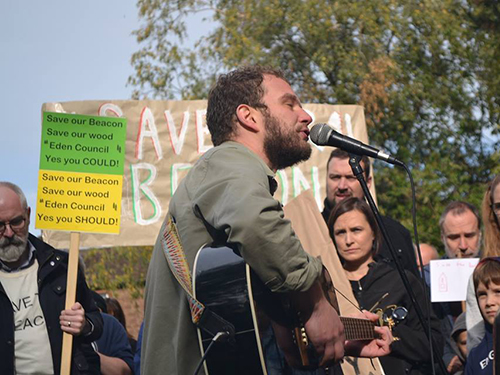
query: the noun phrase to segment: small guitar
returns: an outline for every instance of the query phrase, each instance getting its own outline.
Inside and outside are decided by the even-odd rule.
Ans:
[[[239,255],[231,248],[227,246],[214,247],[206,246],[199,251],[195,260],[193,275],[193,288],[195,297],[209,309],[234,325],[236,333],[234,343],[221,343],[211,348],[205,363],[205,371],[207,375],[283,375],[292,374],[292,370],[277,343],[275,327],[289,327],[288,335],[293,342],[288,342],[288,346],[294,346],[294,363],[299,363],[299,369],[311,370],[310,374],[326,374],[325,370],[317,368],[319,361],[313,346],[308,340],[299,316],[293,310],[285,295],[270,292]],[[374,338],[374,323],[364,319],[341,317],[347,340],[369,340]],[[338,307],[331,279],[325,269],[323,285],[325,295],[338,312]],[[212,338],[199,328],[198,333],[200,348],[203,355]]]

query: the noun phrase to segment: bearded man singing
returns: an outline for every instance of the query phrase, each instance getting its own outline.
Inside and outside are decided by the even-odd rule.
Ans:
[[[221,76],[209,94],[207,110],[207,124],[215,147],[205,153],[182,181],[170,202],[169,215],[175,219],[188,264],[191,270],[198,250],[202,245],[213,241],[204,223],[227,235],[227,240],[239,253],[268,288],[275,293],[288,293],[302,315],[307,334],[321,358],[321,366],[327,366],[341,359],[345,353],[367,356],[387,355],[389,344],[385,340],[374,340],[357,349],[345,342],[342,324],[337,313],[324,296],[319,280],[322,269],[321,261],[307,254],[292,229],[290,222],[284,218],[281,204],[272,197],[277,185],[274,176],[277,170],[288,167],[309,158],[311,150],[308,140],[311,117],[303,108],[299,99],[281,71],[255,66],[241,68]],[[170,271],[164,256],[161,241],[165,227],[164,223],[155,246],[147,277],[145,304],[145,322],[142,345],[141,374],[193,374],[201,358],[195,326],[191,322],[189,306],[183,291]]]

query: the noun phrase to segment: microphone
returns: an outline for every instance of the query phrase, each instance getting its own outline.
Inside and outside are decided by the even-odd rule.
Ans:
[[[369,145],[367,145],[357,140],[341,134],[332,129],[328,124],[316,124],[311,128],[309,136],[312,142],[320,146],[330,146],[339,148],[350,153],[362,156],[365,155],[374,158],[382,160],[395,165],[403,166],[403,163],[390,155],[383,152]]]

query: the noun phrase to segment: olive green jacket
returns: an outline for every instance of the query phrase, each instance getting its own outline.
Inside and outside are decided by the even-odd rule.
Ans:
[[[193,265],[196,254],[202,245],[213,242],[202,221],[195,214],[195,207],[198,206],[207,222],[218,230],[225,230],[229,242],[237,246],[244,259],[270,289],[276,292],[301,291],[308,290],[320,274],[322,266],[320,261],[305,253],[288,220],[284,219],[281,204],[272,197],[271,191],[275,189],[274,174],[259,157],[241,144],[234,142],[227,142],[206,152],[194,166],[179,186],[170,202],[169,213],[176,219],[177,227],[190,269]],[[141,375],[171,374],[193,374],[201,357],[195,327],[192,322],[185,293],[171,273],[161,248],[163,225],[153,252],[147,278],[145,302],[145,324],[142,346]]]

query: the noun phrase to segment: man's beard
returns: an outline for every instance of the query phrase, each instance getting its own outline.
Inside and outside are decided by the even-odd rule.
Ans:
[[[10,238],[3,236],[0,240],[0,260],[7,263],[11,263],[19,260],[22,255],[25,251],[27,246],[27,235],[23,237],[21,236],[15,235]]]
[[[264,150],[272,168],[276,170],[287,168],[302,161],[309,159],[312,150],[309,144],[300,137],[293,127],[284,131],[285,125],[278,119],[266,113],[265,116],[265,121],[266,133],[264,141]]]

